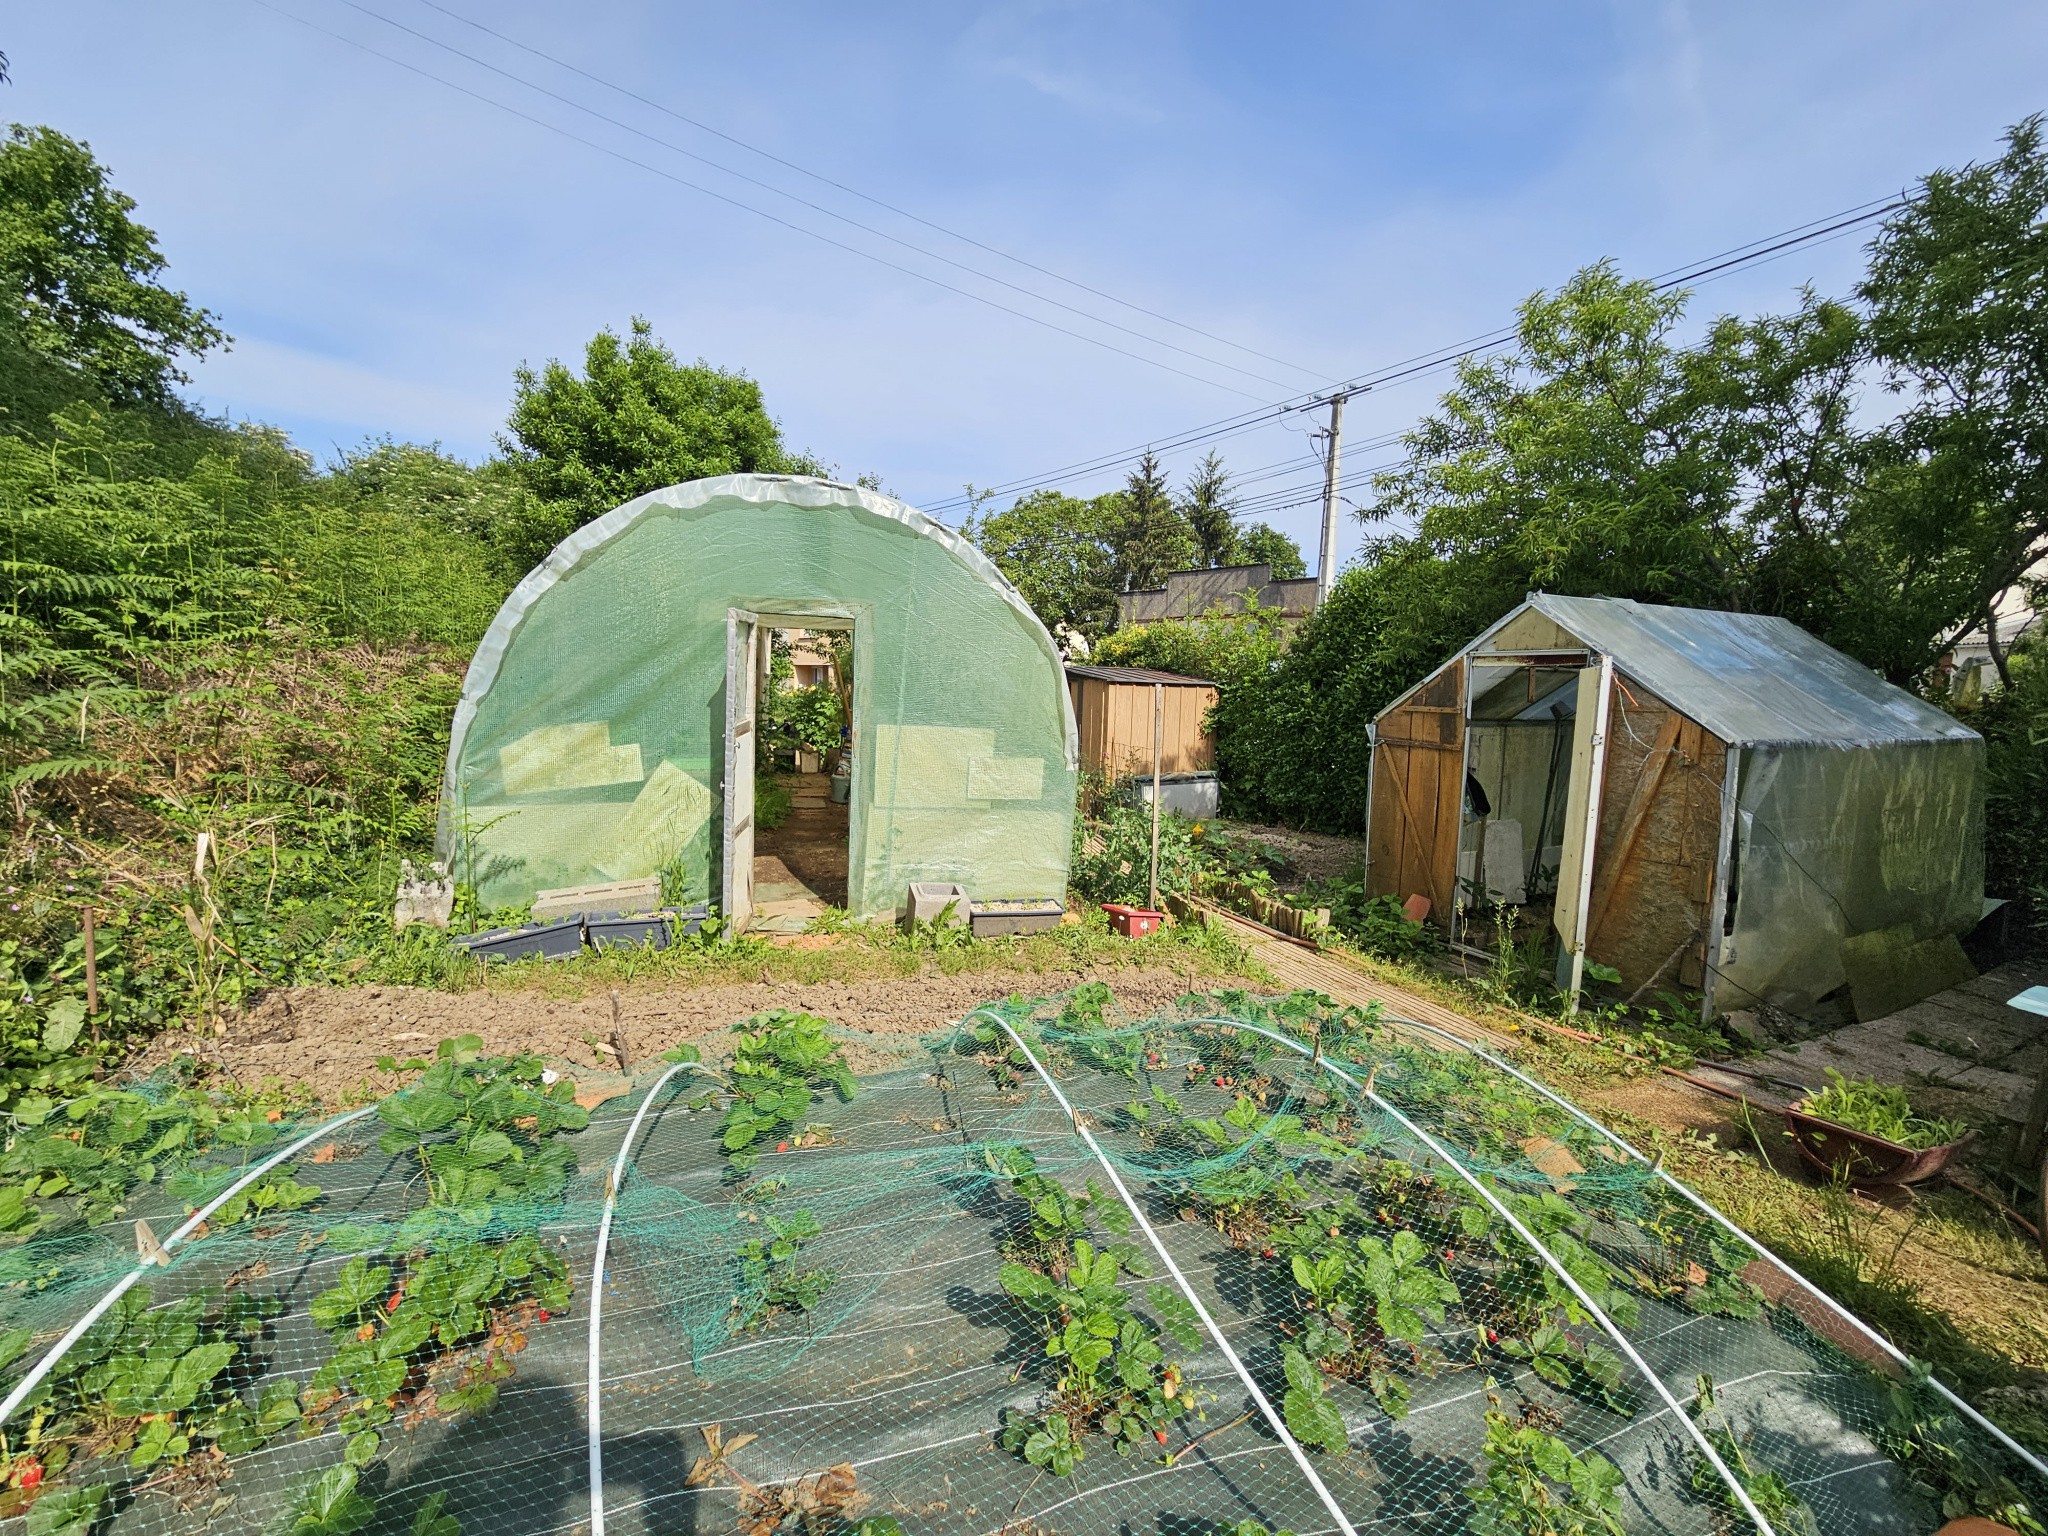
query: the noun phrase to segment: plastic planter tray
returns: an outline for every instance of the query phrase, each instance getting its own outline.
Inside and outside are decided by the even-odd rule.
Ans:
[[[509,961],[537,957],[564,960],[582,952],[584,920],[580,915],[552,922],[531,924],[456,937],[453,941],[458,947],[487,960]]]
[[[1064,916],[1064,904],[1054,898],[1001,900],[972,903],[970,909],[971,933],[978,938],[1009,936],[1047,931],[1057,926]]]
[[[674,936],[694,934],[700,931],[708,917],[708,906],[700,903],[687,909],[665,908],[653,913],[593,916],[586,921],[586,936],[590,949],[601,952],[611,947],[649,945],[657,949],[665,949]]]
[[[1955,1142],[1922,1149],[1909,1148],[1879,1137],[1848,1128],[1803,1111],[1803,1099],[1784,1110],[1787,1126],[1802,1157],[1818,1170],[1860,1188],[1918,1184],[1939,1174],[1976,1135],[1971,1132]]]
[[[1125,938],[1141,938],[1155,931],[1163,921],[1164,914],[1149,909],[1121,903],[1104,904],[1102,909],[1108,916],[1113,930]]]

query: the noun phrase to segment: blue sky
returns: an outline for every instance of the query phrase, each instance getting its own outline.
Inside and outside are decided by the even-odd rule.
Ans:
[[[674,349],[755,375],[792,444],[923,505],[1139,444],[1493,329],[1523,296],[1602,256],[1653,273],[1896,191],[1929,168],[1993,154],[2002,128],[2048,103],[2048,8],[2023,2],[1359,5],[533,3],[519,0],[191,0],[185,5],[72,0],[12,10],[0,33],[14,70],[0,112],[87,139],[160,234],[176,284],[224,317],[237,345],[196,370],[194,390],[209,407],[278,424],[320,456],[384,431],[475,458],[491,452],[517,364],[576,354],[593,331],[643,313]],[[1841,292],[1860,264],[1854,238],[1810,249],[1701,289],[1695,314],[1785,305],[1801,282]],[[1118,306],[890,213],[663,114],[663,106],[934,223],[1275,359],[1274,363]],[[1048,329],[758,217],[667,178],[690,180],[866,251],[1207,380],[1192,379]],[[731,177],[722,165],[1078,309],[1250,371],[1232,372],[1047,305]],[[1354,401],[1346,439],[1364,445],[1415,420],[1441,375]],[[1240,472],[1304,460],[1306,421],[1293,417],[1221,445]],[[1314,469],[1302,465],[1250,487],[1300,501],[1271,515],[1314,553]],[[465,18],[642,98],[639,102],[473,28]],[[1389,450],[1358,447],[1346,468],[1386,461]]]

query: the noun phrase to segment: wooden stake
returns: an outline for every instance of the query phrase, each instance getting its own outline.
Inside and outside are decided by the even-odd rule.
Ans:
[[[1148,909],[1156,911],[1159,906],[1158,870],[1161,806],[1161,777],[1163,750],[1163,684],[1154,683],[1155,740],[1152,779],[1152,801],[1150,875]]]
[[[95,909],[89,902],[82,910],[82,927],[87,1009],[92,1038],[95,1045],[99,1043],[97,1016],[99,1009],[98,980],[97,975]]]

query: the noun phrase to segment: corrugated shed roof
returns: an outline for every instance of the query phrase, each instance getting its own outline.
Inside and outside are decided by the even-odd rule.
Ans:
[[[1067,674],[1106,682],[1149,685],[1215,687],[1220,685],[1210,681],[1151,669],[1115,666],[1103,666],[1068,663],[1065,668]]]
[[[1811,743],[1850,746],[1975,739],[1978,733],[1780,617],[1644,604],[1625,599],[1566,597],[1534,592],[1525,605],[1545,615],[1731,745]]]

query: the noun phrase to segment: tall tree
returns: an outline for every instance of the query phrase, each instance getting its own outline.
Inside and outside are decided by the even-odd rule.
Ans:
[[[1184,515],[1175,504],[1157,456],[1148,450],[1128,477],[1122,496],[1122,520],[1114,540],[1115,576],[1120,591],[1162,587],[1168,572],[1189,567],[1195,555],[1195,538]]]
[[[554,359],[537,372],[523,365],[515,373],[515,394],[503,447],[534,494],[557,510],[560,536],[642,493],[690,480],[728,473],[818,473],[816,461],[785,450],[779,426],[766,410],[759,384],[742,374],[706,364],[683,365],[637,316],[625,340],[607,328],[586,346],[582,374]]]
[[[1299,545],[1293,538],[1263,522],[1257,522],[1238,532],[1234,556],[1234,563],[1268,565],[1275,580],[1299,579],[1306,574],[1305,560]]]
[[[1869,307],[1869,342],[1887,388],[1903,396],[1903,410],[1875,445],[1870,514],[1878,520],[1902,582],[1937,607],[1947,641],[1982,625],[2002,679],[2011,680],[1993,614],[2001,598],[2048,556],[2048,154],[2043,151],[2043,119],[2037,114],[2010,129],[1998,160],[1930,174],[1874,241],[1869,272],[1857,291]]]
[[[983,518],[971,513],[961,533],[996,564],[1049,630],[1065,624],[1092,636],[1113,628],[1117,609],[1111,536],[1122,520],[1121,497],[1114,495],[1085,500],[1044,488],[1019,498],[1008,510]]]
[[[30,354],[81,370],[115,403],[168,402],[172,385],[188,381],[177,365],[180,355],[196,358],[230,341],[213,316],[158,280],[166,265],[153,231],[132,219],[135,201],[115,188],[87,145],[46,127],[13,126],[0,144],[0,316]]]
[[[1228,473],[1218,452],[1211,449],[1189,474],[1180,508],[1194,539],[1199,564],[1212,568],[1240,561],[1238,532],[1232,516],[1236,501]]]

